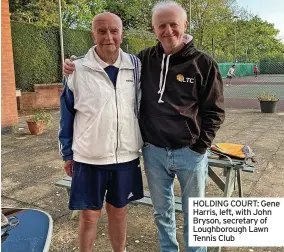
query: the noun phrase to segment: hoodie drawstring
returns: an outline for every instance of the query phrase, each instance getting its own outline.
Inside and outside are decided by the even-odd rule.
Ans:
[[[163,56],[161,67],[160,79],[159,88],[158,94],[160,94],[160,99],[159,97],[158,103],[164,103],[164,101],[162,99],[163,94],[165,90],[166,81],[167,73],[168,73],[169,61],[171,55],[168,55],[166,61],[166,67],[164,79],[163,76],[164,64],[164,60],[166,56],[164,53]]]
[[[158,94],[162,93],[161,92],[163,79],[163,75],[164,63],[165,54],[163,54],[163,57],[161,67],[160,77],[159,88]]]

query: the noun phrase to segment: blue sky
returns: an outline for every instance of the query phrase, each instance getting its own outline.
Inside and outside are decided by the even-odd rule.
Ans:
[[[264,20],[266,20],[271,23],[275,23],[275,28],[279,29],[280,31],[279,37],[284,41],[284,0],[237,0],[238,5],[243,7],[249,10],[254,14],[256,14]]]

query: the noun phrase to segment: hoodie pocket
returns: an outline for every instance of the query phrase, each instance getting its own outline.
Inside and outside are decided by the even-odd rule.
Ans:
[[[141,117],[141,124],[143,135],[144,141],[148,141],[155,145],[160,146],[166,146],[176,148],[189,145],[194,142],[194,138],[184,117],[180,116],[163,116],[155,114],[156,115],[150,115]]]
[[[188,124],[187,120],[184,120],[185,124],[185,133],[189,138],[190,136],[190,139],[194,140],[195,138],[191,132],[191,131]]]

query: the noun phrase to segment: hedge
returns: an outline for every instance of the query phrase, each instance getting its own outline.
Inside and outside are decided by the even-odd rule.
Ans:
[[[123,50],[127,52],[134,53],[132,54],[137,54],[142,50],[148,47],[151,47],[155,45],[156,43],[156,41],[154,40],[145,40],[137,38],[126,38],[123,44]]]
[[[62,75],[61,62],[60,36],[58,27],[42,27],[27,23],[16,22],[12,21],[11,24],[15,74],[16,83],[16,87],[25,91],[33,91],[33,85],[36,84],[46,83],[61,82]],[[84,55],[94,43],[89,31],[76,30],[70,29],[63,29],[64,53],[65,59],[73,55]],[[136,38],[128,38],[123,40],[121,47],[124,51],[128,51],[130,53],[136,54],[146,47],[153,46],[156,42],[151,40],[147,40]]]
[[[80,56],[78,55],[84,55],[89,49],[91,47],[94,45],[93,39],[91,36],[89,31],[75,30],[68,29],[64,29],[63,31],[64,45],[64,54],[66,59],[72,55]]]
[[[33,90],[33,84],[57,82],[60,78],[60,64],[58,64],[60,60],[59,48],[58,46],[59,40],[57,31],[54,29],[43,29],[31,24],[11,22],[14,63],[16,87],[25,90]]]
[[[59,31],[58,27],[42,27],[27,23],[13,22],[12,20],[11,24],[15,74],[16,83],[16,87],[25,91],[33,91],[33,84],[61,82],[62,75],[61,64],[60,42]],[[66,59],[72,55],[84,55],[94,43],[89,31],[76,30],[70,29],[63,29],[64,43],[64,55]],[[128,37],[123,40],[121,47],[124,51],[135,54],[139,53],[142,49],[155,45],[157,41],[148,39],[142,39],[138,37]],[[259,68],[261,74],[284,74],[284,62],[276,62],[260,61]],[[236,76],[245,76],[253,74],[253,63],[236,63]],[[233,63],[218,63],[219,67],[223,77],[225,77],[229,68]]]

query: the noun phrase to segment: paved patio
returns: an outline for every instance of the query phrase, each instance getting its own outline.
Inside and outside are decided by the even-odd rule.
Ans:
[[[67,207],[67,195],[64,189],[55,187],[55,182],[65,176],[63,165],[58,153],[58,145],[57,136],[59,117],[59,111],[53,111],[54,125],[41,136],[30,136],[25,123],[25,116],[21,116],[19,125],[13,134],[2,136],[2,206],[29,207],[43,209],[52,215],[54,222],[53,238],[50,252],[63,252],[78,251],[77,238],[77,231],[78,219],[70,220],[70,213]],[[256,110],[237,110],[227,109],[225,122],[218,134],[215,142],[227,142],[249,144],[257,155],[257,168],[253,174],[245,173],[243,177],[244,193],[245,197],[284,197],[284,113],[264,114]],[[127,251],[132,252],[159,251],[158,247],[157,234],[153,221],[151,207],[129,205],[128,224]],[[111,248],[107,236],[106,223],[107,219],[104,211],[98,227],[98,233],[94,251],[110,252]],[[250,251],[259,252],[284,252],[284,247],[260,248],[232,248],[223,248],[223,251],[238,252]],[[214,196],[218,197],[223,194],[210,179],[205,194],[210,197]],[[182,215],[177,214],[178,240],[182,243]],[[175,190],[178,195],[179,189],[176,184]],[[145,180],[145,189],[147,185]]]

